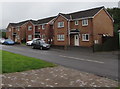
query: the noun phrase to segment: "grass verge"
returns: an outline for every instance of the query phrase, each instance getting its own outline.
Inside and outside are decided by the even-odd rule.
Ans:
[[[38,59],[30,57],[25,56],[18,54],[13,53],[5,51],[2,50],[1,54],[2,52],[2,73],[6,73],[19,72],[28,70],[37,69],[48,67],[52,67],[57,66],[55,64],[51,63]]]

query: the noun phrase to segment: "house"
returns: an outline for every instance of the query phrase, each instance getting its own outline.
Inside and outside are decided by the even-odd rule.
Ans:
[[[99,8],[95,8],[87,10],[71,13],[67,14],[59,13],[57,16],[54,21],[54,43],[53,43],[54,45],[65,46],[85,46],[89,47],[93,45],[94,44],[101,44],[102,42],[102,36],[113,36],[113,19],[109,14],[104,7],[97,7]]]
[[[85,46],[89,47],[94,45],[95,44],[102,44],[102,40],[103,36],[113,36],[113,19],[109,14],[104,7],[96,7],[98,8],[87,9],[89,10],[80,11],[68,14],[60,13],[56,16],[45,18],[37,20],[29,20],[17,23],[10,23],[7,28],[7,37],[12,39],[16,42],[22,43],[21,42],[24,40],[29,41],[33,39],[34,38],[40,38],[45,40],[47,44],[48,43],[49,43],[53,45],[62,46]]]
[[[45,40],[47,42],[45,43],[50,43],[51,45],[53,38],[53,23],[55,16],[51,17],[45,18],[44,19],[34,20],[28,20],[17,23],[9,23],[9,26],[8,24],[6,35],[7,33],[6,37],[9,38],[18,43],[21,43],[23,41],[30,41],[34,38],[40,38]]]
[[[30,22],[29,20],[27,24],[26,37],[26,41],[29,41],[33,39],[34,38],[40,38],[45,40],[47,44],[48,43],[51,43],[53,38],[52,39],[53,33],[53,22],[55,17],[53,16],[54,17],[43,18],[45,19],[40,19],[36,21],[30,20]]]
[[[24,40],[26,39],[26,25],[27,21],[22,21],[24,22],[14,23],[9,23],[8,27],[7,28],[6,37],[13,40],[14,41],[18,43],[20,43]]]

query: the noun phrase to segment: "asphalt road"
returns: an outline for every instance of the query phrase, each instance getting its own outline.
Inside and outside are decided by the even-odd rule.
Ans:
[[[0,45],[0,49],[1,47],[3,51],[4,50],[20,54],[27,56],[38,58],[43,60],[51,62],[57,64],[67,67],[75,69],[82,71],[83,71],[96,74],[97,75],[109,78],[116,80],[118,79],[118,52],[104,52],[94,53],[86,49],[72,50],[67,50],[67,51],[56,49],[45,50],[33,49],[31,47],[19,45],[9,46],[4,45]]]

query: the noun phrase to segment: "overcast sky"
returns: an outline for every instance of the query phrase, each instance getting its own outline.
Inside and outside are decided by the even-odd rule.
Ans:
[[[104,6],[107,8],[118,7],[118,1],[114,1],[116,2],[8,2],[0,3],[0,13],[1,15],[0,19],[2,22],[2,23],[0,22],[1,25],[0,26],[0,28],[6,28],[9,23],[13,23],[22,21],[30,19],[37,20],[43,18],[49,17],[50,16],[54,16],[58,14],[59,13],[68,13],[84,10],[97,7]]]

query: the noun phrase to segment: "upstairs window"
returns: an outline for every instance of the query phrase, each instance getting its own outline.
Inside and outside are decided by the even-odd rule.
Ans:
[[[89,41],[89,34],[82,34],[82,41]]]
[[[17,27],[18,32],[20,29],[20,27]]]
[[[9,32],[11,32],[11,28],[9,28]]]
[[[58,22],[58,28],[60,28],[64,27],[64,22]]]
[[[75,25],[78,25],[79,23],[77,19],[75,22]]]
[[[43,31],[45,29],[45,25],[43,23],[42,27]]]
[[[28,31],[31,31],[32,30],[32,26],[28,26]]]
[[[82,26],[87,26],[88,24],[88,19],[84,19],[83,21],[82,19]]]

